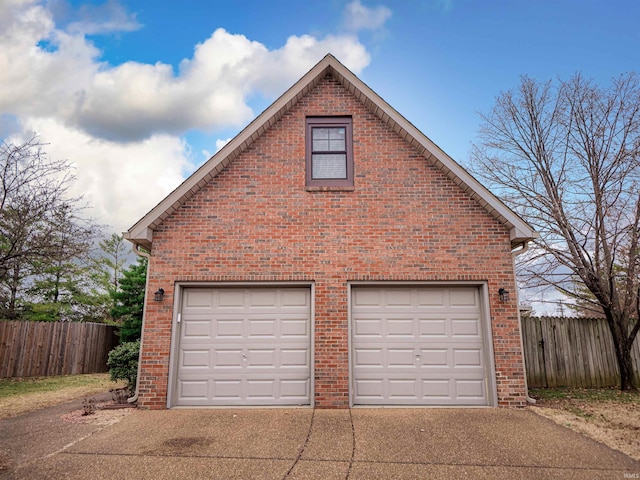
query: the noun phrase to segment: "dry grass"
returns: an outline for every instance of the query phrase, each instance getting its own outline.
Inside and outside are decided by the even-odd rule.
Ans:
[[[540,389],[534,390],[530,394],[539,401],[536,406],[531,407],[532,411],[548,418],[559,424],[576,431],[623,453],[636,460],[640,460],[640,393],[620,392],[614,389],[595,389],[591,390],[581,389]]]
[[[18,379],[0,379],[0,419],[16,416],[35,410],[55,405],[83,397],[106,392],[113,388],[121,387],[124,385],[110,381],[108,374],[85,374],[83,375],[75,375],[52,377],[41,377]]]

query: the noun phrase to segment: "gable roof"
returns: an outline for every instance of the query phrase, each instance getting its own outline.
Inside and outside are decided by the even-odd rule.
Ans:
[[[329,74],[337,80],[372,112],[411,145],[435,167],[440,170],[466,192],[510,231],[511,244],[514,248],[538,236],[530,226],[489,191],[464,169],[335,58],[328,54],[298,81],[236,136],[199,168],[179,186],[136,223],[124,234],[124,238],[143,248],[150,249],[153,241],[153,232],[166,219],[251,145],[257,138],[274,124],[302,98]]]

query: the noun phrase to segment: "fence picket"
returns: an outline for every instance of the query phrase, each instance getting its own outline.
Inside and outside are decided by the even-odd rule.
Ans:
[[[605,319],[595,318],[586,319],[580,318],[536,317],[522,316],[522,330],[527,372],[527,379],[529,387],[602,387],[615,386],[619,380],[619,372],[610,333]],[[632,352],[636,383],[640,385],[640,336],[635,340]]]
[[[107,371],[106,364],[108,353],[117,343],[114,326],[92,323],[0,321],[0,378],[63,375],[74,373],[101,373]]]

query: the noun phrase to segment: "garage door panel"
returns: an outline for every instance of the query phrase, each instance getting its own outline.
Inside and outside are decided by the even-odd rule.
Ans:
[[[242,369],[247,358],[243,356],[243,349],[214,349],[214,361],[210,368],[212,370],[223,368],[231,368]]]
[[[310,379],[301,379],[297,380],[293,379],[283,379],[280,383],[280,397],[283,399],[290,399],[295,401],[291,403],[298,403],[309,397],[310,387]]]
[[[206,350],[191,350],[183,351],[181,360],[181,364],[183,368],[209,368],[210,362],[210,352],[207,348]]]
[[[421,318],[418,320],[419,324],[419,336],[424,338],[443,337],[447,337],[447,323],[446,319],[442,318]]]
[[[385,398],[384,391],[384,380],[379,378],[372,379],[362,378],[355,379],[354,386],[355,394],[357,398],[382,400]]]
[[[363,367],[382,367],[384,363],[383,354],[383,349],[379,348],[355,348],[354,353],[354,365],[356,369]]]
[[[244,331],[244,319],[229,319],[231,318],[218,317],[214,323],[213,322],[214,335],[216,339],[223,339],[227,340],[234,339],[241,339],[245,336]],[[183,324],[188,327],[191,322],[192,321],[188,320]],[[207,321],[211,327],[212,324],[210,316]]]
[[[446,305],[445,296],[446,291],[439,289],[418,289],[417,292],[417,302],[418,306],[425,307],[437,307]]]
[[[297,292],[293,290],[282,290],[281,292],[280,303],[281,307],[285,308],[290,307],[299,307],[298,310],[307,311],[310,307],[310,296],[301,295]]]
[[[180,395],[184,398],[203,400],[207,398],[208,390],[208,382],[204,380],[197,381],[181,381],[179,385]]]
[[[175,388],[177,405],[297,405],[310,403],[311,365],[310,288],[231,288],[185,289],[183,295],[182,320],[180,326],[179,351]]]
[[[479,307],[479,293],[477,288],[458,288],[454,289],[448,289],[450,302],[448,304],[452,307]]]
[[[398,308],[400,307],[411,308],[413,304],[412,297],[412,292],[408,290],[403,290],[398,289],[394,290],[389,290],[384,293],[380,298],[379,304],[384,306],[393,308],[394,307]]]
[[[416,367],[417,362],[414,348],[390,348],[385,350],[386,357],[385,366],[390,369],[399,368],[408,368],[412,369]]]
[[[372,319],[368,318],[356,317],[354,321],[355,334],[359,336],[368,336],[381,337],[383,336],[382,327],[382,321],[378,318]]]
[[[280,367],[288,369],[295,368],[301,368],[306,369],[310,362],[309,355],[309,351],[306,349],[292,349],[282,348],[280,355]]]
[[[276,338],[279,336],[276,329],[277,325],[277,319],[247,319],[249,332],[249,337],[268,338]]]
[[[281,321],[281,326],[282,330],[281,334],[281,338],[300,339],[304,341],[309,338],[310,333],[309,330],[309,322],[308,318],[300,317],[294,318],[283,318]]]
[[[429,348],[421,348],[420,351],[421,362],[421,366],[426,368],[445,367],[449,365],[449,349]]]
[[[208,293],[214,298],[216,309],[224,310],[225,308],[236,309],[244,306],[245,298],[245,290],[227,289],[219,289]]]
[[[352,305],[361,309],[368,307],[378,307],[380,304],[380,298],[378,292],[372,290],[362,289],[353,289],[352,292]]]
[[[212,399],[220,401],[239,401],[242,397],[242,381],[237,379],[229,380],[219,380],[210,380],[211,387],[211,391],[204,400],[208,402]]]
[[[447,378],[443,379],[426,378],[421,380],[421,386],[423,394],[423,398],[434,400],[443,400],[445,401],[449,399],[453,396],[452,391],[452,384],[451,380]]]
[[[456,380],[455,385],[456,397],[459,399],[463,398],[470,399],[483,399],[486,395],[485,386],[485,382],[479,380],[472,379],[468,380]]]
[[[403,405],[487,405],[487,369],[485,364],[479,289],[475,287],[353,287],[352,318],[352,372],[353,400],[355,404]]]
[[[483,367],[482,354],[481,349],[478,348],[474,349],[453,349],[453,367]]]
[[[475,318],[463,319],[457,318],[451,320],[451,337],[458,337],[469,336],[478,338],[481,334],[480,327],[480,318],[474,317]]]
[[[185,325],[184,334],[185,337],[189,337],[195,339],[211,339],[211,325],[210,321],[206,320],[193,320],[187,325]]]
[[[414,378],[400,378],[396,379],[392,378],[387,380],[387,388],[388,390],[387,397],[391,399],[400,400],[407,400],[414,401],[418,399],[417,388],[417,380]]]
[[[387,328],[386,335],[395,339],[398,337],[414,337],[414,326],[415,322],[413,318],[410,317],[406,318],[396,318],[389,318],[386,323]]]
[[[178,390],[180,397],[194,406],[220,406],[244,404],[248,402],[252,405],[274,405],[274,401],[283,402],[288,405],[307,405],[310,394],[310,378],[288,379],[275,378],[265,375],[249,379],[242,379],[222,376],[219,378],[206,381],[200,380],[178,380]]]
[[[250,349],[247,351],[246,364],[247,362],[246,369],[254,368],[258,369],[266,367],[271,368],[277,366],[276,349]]]
[[[266,400],[272,398],[276,398],[275,379],[267,379],[263,380],[255,379],[246,381],[247,390],[246,397],[249,399],[261,399]]]
[[[278,291],[274,290],[268,290],[263,289],[259,290],[252,290],[246,291],[248,298],[248,308],[256,308],[261,311],[265,311],[265,307],[272,308],[277,307],[278,303]]]
[[[213,300],[213,298],[210,292],[192,290],[186,293],[184,297],[184,304],[187,308],[194,309],[199,309],[197,308],[206,309],[211,308]]]

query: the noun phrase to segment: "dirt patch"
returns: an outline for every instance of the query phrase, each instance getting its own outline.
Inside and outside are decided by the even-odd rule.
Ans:
[[[116,423],[133,412],[135,408],[118,408],[120,409],[107,408],[111,404],[96,404],[94,413],[86,416],[84,409],[75,410],[60,417],[65,422],[77,424],[81,423],[97,425],[111,425]]]
[[[0,452],[0,476],[10,471],[11,465],[11,463],[8,457],[4,452]]]
[[[627,403],[612,401],[594,401],[586,399],[565,398],[538,400],[538,405],[530,407],[533,412],[550,419],[557,423],[587,436],[625,454],[634,459],[640,461],[640,403]]]

